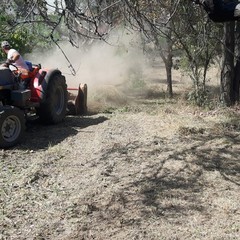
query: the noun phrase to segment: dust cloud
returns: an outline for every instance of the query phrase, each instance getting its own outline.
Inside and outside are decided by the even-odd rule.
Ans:
[[[57,47],[44,54],[35,53],[28,56],[27,59],[35,63],[41,63],[43,68],[59,68],[67,80],[68,87],[77,87],[81,83],[86,83],[92,90],[103,85],[118,85],[127,81],[129,76],[129,72],[134,71],[141,71],[146,64],[139,36],[130,32],[122,31],[124,32],[113,33],[106,42],[97,40],[91,47],[82,47],[78,48],[74,47],[69,43],[62,44],[61,47],[64,53]],[[75,76],[72,75],[72,69],[69,63],[70,62],[76,72]],[[68,62],[64,55],[65,53],[69,61]]]
[[[135,81],[141,78],[141,75],[147,65],[143,50],[141,38],[136,34],[125,30],[112,33],[106,42],[104,41],[95,40],[91,44],[87,44],[82,47],[77,48],[67,43],[61,45],[63,52],[56,46],[56,47],[43,54],[32,54],[28,56],[33,63],[41,63],[42,68],[58,68],[66,78],[68,88],[75,88],[77,89],[80,83],[85,83],[88,87],[88,105],[100,111],[105,107],[113,107],[126,104],[129,101],[126,96],[126,86],[130,86],[133,79]],[[75,77],[72,73],[73,69],[76,72]],[[132,91],[131,86],[127,93]],[[72,70],[70,63],[73,68]]]

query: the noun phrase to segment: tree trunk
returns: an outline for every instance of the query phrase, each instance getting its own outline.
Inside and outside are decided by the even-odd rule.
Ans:
[[[235,68],[235,75],[233,81],[233,93],[234,103],[239,102],[239,97],[240,77],[240,23],[238,22],[237,21],[236,26],[235,41],[236,39],[235,48],[236,63]]]
[[[172,69],[173,63],[172,56],[173,58],[172,53],[172,47],[173,45],[171,39],[168,39],[167,42],[167,55],[165,67],[166,68],[167,84],[167,91],[170,98],[174,97],[173,96],[172,79]]]
[[[158,46],[160,55],[164,63],[166,72],[167,80],[167,92],[169,97],[172,98],[173,96],[172,79],[172,70],[173,64],[172,57],[173,59],[172,50],[173,45],[171,39],[167,39],[166,43],[166,47],[165,51],[163,50],[161,46],[160,46],[158,41],[156,41],[156,45]]]
[[[234,37],[234,29],[235,23],[233,22],[229,22],[231,23],[225,23],[224,26],[224,42],[223,57],[222,61],[221,80],[221,84],[220,88],[221,94],[221,100],[224,105],[228,106],[232,105],[234,101],[233,94],[233,89],[234,69],[234,42],[235,44]]]
[[[174,97],[173,96],[172,81],[172,59],[170,64],[170,62],[167,63],[166,67],[167,83],[167,91],[170,98]]]

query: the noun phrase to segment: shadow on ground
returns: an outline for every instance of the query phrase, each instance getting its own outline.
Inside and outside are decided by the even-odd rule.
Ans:
[[[86,116],[82,117],[78,116],[67,116],[63,122],[55,125],[44,125],[40,124],[38,120],[32,121],[27,121],[27,128],[24,139],[22,140],[21,144],[16,147],[18,148],[25,149],[37,150],[44,149],[50,146],[50,145],[54,145],[59,143],[68,137],[73,136],[82,131],[88,131],[86,130],[89,126],[98,125],[109,119],[103,116],[94,116]]]
[[[194,168],[178,154],[171,154],[175,148],[168,139],[155,139],[146,146],[142,143],[136,141],[130,145],[115,149],[110,149],[104,154],[103,159],[112,159],[114,155],[116,159],[121,159],[115,155],[124,155],[125,163],[129,164],[128,169],[131,169],[131,165],[139,166],[135,173],[130,173],[120,177],[121,182],[125,182],[125,177],[127,184],[122,189],[122,191],[116,191],[110,199],[106,209],[102,210],[110,216],[115,216],[122,219],[124,225],[135,225],[138,218],[145,219],[152,219],[154,216],[158,218],[170,218],[182,215],[187,215],[191,212],[203,212],[204,208],[201,201],[201,194],[203,185],[202,172],[201,168]],[[125,215],[125,209],[137,215],[132,214],[132,221],[125,221],[130,217]],[[113,177],[117,176],[117,169],[110,172],[108,170],[108,177]],[[124,205],[124,210],[119,212],[120,208],[117,210],[114,206]],[[142,152],[140,158],[136,160],[135,152]],[[142,164],[141,159],[147,165],[141,169]],[[114,214],[116,210],[119,214]],[[155,147],[158,145],[159,149]],[[184,155],[185,150],[182,151]],[[132,180],[126,180],[130,178]]]
[[[123,146],[113,147],[106,150],[99,161],[106,165],[107,172],[103,174],[105,178],[115,182],[115,186],[119,184],[119,188],[112,191],[107,204],[104,206],[96,206],[96,211],[100,211],[101,221],[108,219],[109,222],[119,219],[122,225],[129,226],[136,226],[144,220],[148,221],[155,218],[170,219],[176,223],[184,216],[191,216],[195,214],[198,216],[206,217],[210,214],[203,195],[208,185],[218,184],[217,179],[214,181],[204,178],[210,174],[213,178],[219,176],[219,181],[221,181],[221,185],[230,183],[236,186],[240,186],[240,164],[239,160],[240,152],[240,143],[239,132],[230,133],[214,134],[212,132],[202,133],[198,133],[184,136],[180,135],[172,142],[171,139],[157,138],[153,139],[147,143],[138,141]],[[208,190],[210,194],[218,189],[213,188]],[[124,161],[125,169],[119,176]]]

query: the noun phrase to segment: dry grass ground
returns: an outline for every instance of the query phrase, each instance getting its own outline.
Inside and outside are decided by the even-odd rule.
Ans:
[[[147,94],[125,96],[126,89],[118,90],[112,87],[106,92],[101,91],[101,99],[97,99],[98,104],[91,99],[89,107],[95,114],[82,117],[67,117],[63,123],[55,126],[41,126],[37,122],[29,123],[25,137],[19,145],[12,149],[0,151],[1,187],[0,238],[17,240],[28,239],[55,239],[59,240],[82,239],[152,239],[240,239],[240,209],[239,205],[240,193],[240,112],[237,107],[230,109],[216,109],[209,111],[186,105],[184,100],[166,99],[163,93],[165,86],[162,82],[163,74],[157,67],[147,74],[148,78],[147,86],[151,91]],[[183,76],[176,75],[174,79],[174,89],[180,95],[188,86]]]

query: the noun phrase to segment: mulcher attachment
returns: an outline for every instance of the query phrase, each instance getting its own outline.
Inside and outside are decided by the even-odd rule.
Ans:
[[[79,84],[79,87],[77,88],[68,88],[68,111],[67,111],[69,115],[85,115],[87,112],[87,85],[85,84]],[[78,91],[77,96],[73,93],[71,92],[74,91]]]

